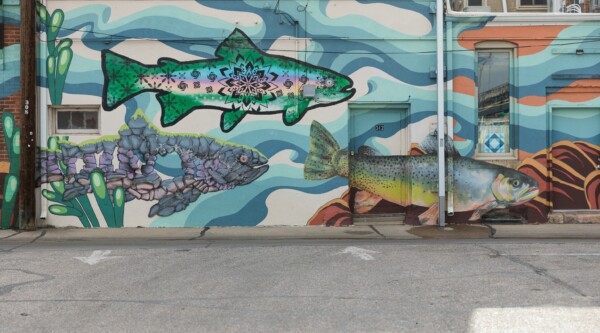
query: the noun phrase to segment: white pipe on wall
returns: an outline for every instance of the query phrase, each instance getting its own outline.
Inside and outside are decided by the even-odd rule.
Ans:
[[[444,50],[443,45],[444,41],[443,37],[444,0],[436,0],[436,43],[437,65],[437,122],[438,148],[438,196],[439,208],[438,212],[439,218],[439,226],[445,226],[445,170],[445,131],[444,102]]]
[[[448,216],[454,216],[454,190],[453,192],[454,177],[453,173],[454,167],[454,161],[452,156],[448,156],[446,159],[447,181],[446,183],[447,187],[447,212]],[[445,40],[446,54],[445,61],[446,67],[451,69],[454,68],[453,47],[453,22],[445,22],[444,30],[447,37]],[[447,110],[446,119],[448,124],[446,127],[447,135],[451,140],[453,137],[453,133],[454,101],[454,97],[452,93],[448,93],[446,96],[446,112]],[[446,92],[454,92],[453,80],[446,80]]]

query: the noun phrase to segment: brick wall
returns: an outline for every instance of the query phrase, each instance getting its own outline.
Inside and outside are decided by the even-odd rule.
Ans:
[[[19,92],[13,94],[8,96],[3,96],[3,92],[0,90],[0,117],[2,112],[12,112],[15,118],[16,123],[20,128],[21,120],[20,110],[21,108],[21,96]],[[19,27],[14,25],[4,24],[3,28],[4,38],[4,47],[20,43]],[[0,128],[0,162],[4,162],[8,161],[8,157],[6,145],[4,138],[4,133],[1,125]],[[16,91],[20,91],[18,87]]]
[[[5,98],[0,98],[0,112],[12,112],[15,118],[16,124],[19,128],[21,123],[20,102],[21,97],[20,93],[16,93],[12,95]],[[8,161],[8,156],[7,151],[6,144],[4,140],[4,132],[2,126],[0,126],[0,162],[4,162]]]
[[[14,44],[18,44],[20,41],[20,32],[19,27],[14,25],[8,24],[4,24],[4,46],[9,46]]]

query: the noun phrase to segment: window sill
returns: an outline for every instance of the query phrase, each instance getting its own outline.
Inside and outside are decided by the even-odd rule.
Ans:
[[[514,160],[518,160],[516,153],[512,152],[508,153],[494,154],[479,153],[475,153],[473,157],[473,159],[485,161],[501,160],[504,161]]]

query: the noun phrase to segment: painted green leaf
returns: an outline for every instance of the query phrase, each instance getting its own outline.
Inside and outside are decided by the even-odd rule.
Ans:
[[[62,49],[69,48],[71,47],[73,43],[71,39],[70,38],[66,38],[62,40],[61,40],[57,46],[56,49],[59,54],[59,60],[60,58],[60,52]]]
[[[47,142],[47,146],[49,150],[56,150],[58,147],[58,137],[54,136],[50,136],[52,137],[49,137]]]
[[[43,189],[41,193],[47,200],[58,203],[62,204],[69,207],[73,207],[73,205],[68,202],[63,201],[61,193],[54,192],[46,189]]]
[[[58,32],[64,20],[64,12],[60,9],[56,9],[51,16],[50,25],[51,26],[47,29],[54,33]],[[56,38],[52,38],[53,41]]]
[[[115,223],[115,227],[123,227],[124,223],[124,211],[125,195],[123,187],[118,187],[113,191],[114,209]]]
[[[91,184],[92,190],[96,198],[97,204],[100,209],[108,227],[115,227],[115,219],[114,208],[108,193],[104,177],[101,172],[97,171],[91,172]]]
[[[36,12],[37,12],[40,19],[44,25],[48,26],[49,24],[48,20],[49,18],[49,14],[45,6],[38,2],[37,4],[36,2]]]
[[[107,194],[105,182],[103,175],[99,172],[95,171],[91,173],[91,181],[92,187],[94,192],[97,197],[103,200],[107,198]]]
[[[71,207],[67,207],[62,205],[50,205],[48,209],[53,214],[61,216],[75,216],[80,217],[82,216],[81,212]]]
[[[56,57],[52,55],[49,55],[47,59],[47,70],[48,76],[53,76],[56,70],[55,66],[56,64]]]
[[[18,178],[14,174],[10,174],[6,176],[3,191],[4,197],[2,205],[1,220],[1,228],[9,228],[10,224],[11,218],[13,214],[15,204],[15,200],[18,189]]]
[[[16,156],[17,160],[18,159],[20,154],[20,131],[21,130],[17,129],[13,137],[12,148],[13,156],[9,156],[10,160],[11,158],[11,164]]]
[[[58,72],[59,76],[64,76],[66,72],[67,72],[71,62],[73,54],[72,50],[69,48],[62,48],[58,54]]]
[[[9,112],[4,112],[2,116],[3,120],[3,129],[5,134],[5,138],[9,139],[10,138],[12,137],[14,129],[15,124],[13,115]]]
[[[56,57],[52,55],[49,55],[46,61],[47,77],[47,81],[51,102],[53,104],[57,104],[55,95],[56,93],[55,82],[56,84]]]
[[[18,180],[16,176],[11,174],[9,174],[5,179],[4,200],[5,204],[7,202],[12,202],[18,190]]]
[[[61,194],[61,198],[63,193],[64,194],[65,189],[65,185],[63,181],[56,181],[50,183],[51,186],[54,190],[56,192],[60,194]]]
[[[57,192],[50,191],[46,189],[43,189],[42,191],[42,195],[47,199],[55,202],[60,200],[59,196],[55,193]]]

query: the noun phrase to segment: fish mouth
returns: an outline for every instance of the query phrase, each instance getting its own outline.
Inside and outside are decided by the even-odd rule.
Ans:
[[[314,103],[319,104],[327,105],[331,105],[331,103],[337,103],[345,101],[353,97],[357,90],[350,84],[341,89],[337,92],[324,98],[321,96],[316,96],[314,99]]]
[[[520,200],[512,204],[515,205],[519,205],[524,203],[536,197],[539,193],[539,189],[536,187],[529,189],[520,197]]]
[[[348,94],[348,97],[346,98],[351,98],[356,92],[356,88],[354,88],[352,84],[350,84],[341,89],[340,92],[345,93],[343,94]]]
[[[269,165],[260,165],[262,166],[255,167],[247,172],[245,175],[244,180],[238,185],[245,185],[250,183],[257,179],[265,173],[269,169]]]

